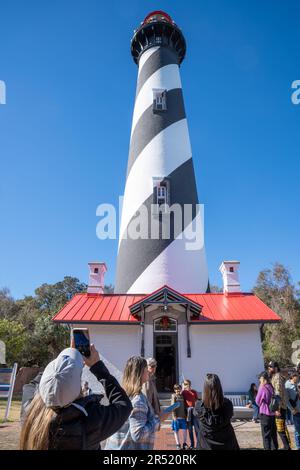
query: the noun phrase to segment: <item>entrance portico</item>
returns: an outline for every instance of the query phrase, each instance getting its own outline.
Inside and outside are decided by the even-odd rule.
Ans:
[[[141,355],[152,356],[156,359],[158,364],[156,373],[157,381],[157,387],[159,392],[169,392],[173,390],[173,385],[183,379],[179,350],[179,338],[178,331],[184,329],[187,342],[187,347],[185,353],[186,357],[191,357],[191,351],[189,333],[189,328],[191,317],[198,318],[202,310],[202,306],[191,301],[167,286],[162,287],[162,288],[133,305],[130,309],[133,315],[141,320],[142,332],[141,351]]]

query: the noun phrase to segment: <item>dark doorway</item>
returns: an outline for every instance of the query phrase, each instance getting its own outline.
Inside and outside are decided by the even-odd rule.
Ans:
[[[156,382],[158,392],[163,393],[168,393],[173,392],[173,388],[174,384],[178,382],[178,365],[177,342],[177,333],[170,333],[162,334],[156,333],[154,336],[154,345],[155,357],[157,361]]]

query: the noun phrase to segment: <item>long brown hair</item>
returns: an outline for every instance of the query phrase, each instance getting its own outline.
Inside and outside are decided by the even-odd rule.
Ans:
[[[205,408],[211,409],[212,410],[216,410],[223,406],[224,400],[224,396],[222,386],[218,375],[214,374],[207,374],[206,377],[203,388],[202,400],[204,404]]]
[[[129,358],[124,369],[122,385],[128,396],[131,398],[141,393],[143,384],[142,379],[145,368],[147,368],[147,361],[143,358],[139,356],[134,356]]]
[[[23,425],[22,428],[20,440],[20,450],[48,450],[49,446],[49,433],[51,421],[56,415],[54,410],[46,407],[42,399],[39,394],[36,394],[32,401]]]

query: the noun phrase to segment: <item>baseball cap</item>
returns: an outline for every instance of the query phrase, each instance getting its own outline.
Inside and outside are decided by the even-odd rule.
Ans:
[[[148,358],[147,361],[147,365],[150,366],[157,366],[157,362],[156,359],[152,358]]]
[[[81,391],[81,378],[83,366],[84,365],[82,356],[77,349],[71,348],[66,348],[59,354],[57,358],[49,363],[43,372],[39,386],[39,393],[46,407],[65,407],[77,399]]]
[[[268,367],[273,368],[278,368],[279,366],[278,362],[274,361],[270,361],[268,364]]]

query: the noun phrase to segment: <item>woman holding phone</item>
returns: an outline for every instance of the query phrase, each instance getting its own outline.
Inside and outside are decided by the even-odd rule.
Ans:
[[[131,400],[133,410],[129,418],[119,431],[110,437],[106,444],[105,450],[152,450],[154,446],[155,432],[159,430],[160,422],[169,414],[161,413],[158,417],[142,391],[143,384],[149,380],[149,375],[147,361],[143,358],[138,356],[134,356],[127,361],[124,372],[122,385]]]
[[[125,392],[100,359],[98,352],[92,343],[89,350],[90,354],[87,358],[73,347],[63,350],[56,359],[48,364],[44,371],[39,384],[39,389],[26,411],[26,417],[22,429],[20,443],[20,450],[100,450],[100,442],[105,440],[119,429],[130,415],[132,408],[131,402]],[[81,397],[81,377],[84,364],[89,367],[92,372],[103,386],[109,402],[108,406],[101,405],[101,395],[92,394],[86,397]]]

